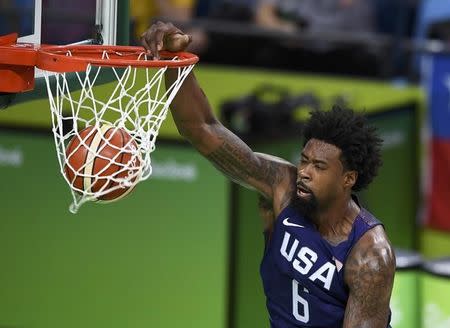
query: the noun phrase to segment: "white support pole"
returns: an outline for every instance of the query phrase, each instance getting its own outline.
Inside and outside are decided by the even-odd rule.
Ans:
[[[96,21],[96,25],[101,26],[101,31],[103,39],[103,43],[106,45],[116,45],[117,27],[117,0],[97,0]]]

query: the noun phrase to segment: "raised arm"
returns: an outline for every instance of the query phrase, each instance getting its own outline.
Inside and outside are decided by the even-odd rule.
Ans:
[[[171,109],[173,117],[180,134],[190,141],[197,150],[214,164],[221,172],[234,181],[244,186],[253,188],[262,193],[265,197],[273,200],[276,213],[285,205],[281,204],[286,201],[286,194],[290,194],[295,188],[296,170],[295,166],[291,164],[272,157],[254,153],[243,141],[222,125],[213,114],[207,98],[200,87],[192,72],[186,79],[171,104]],[[143,36],[143,45],[156,56],[159,50],[166,49],[170,51],[183,51],[189,43],[189,38],[171,24],[158,22],[149,29]],[[166,71],[166,84],[169,85],[176,79],[177,73],[173,68]]]
[[[384,231],[380,225],[368,231],[361,239],[360,239],[351,252],[347,260],[345,272],[345,280],[349,288],[349,297],[345,313],[344,328],[386,328],[388,323],[389,311],[389,303],[392,290],[395,270],[395,257]]]

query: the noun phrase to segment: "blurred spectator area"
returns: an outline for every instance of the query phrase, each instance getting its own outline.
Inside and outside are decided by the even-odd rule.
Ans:
[[[396,77],[403,77],[407,78],[417,76],[417,68],[413,63],[415,55],[424,48],[423,42],[417,44],[417,22],[420,21],[422,4],[432,0],[238,0],[190,0],[190,17],[177,18],[168,14],[148,18],[148,25],[154,20],[173,21],[185,30],[194,28],[205,32],[208,40],[207,45],[199,54],[203,62],[244,66],[252,66],[320,73],[388,79]],[[276,10],[271,13],[293,28],[280,28],[259,18],[263,6],[272,6]],[[442,24],[436,36],[446,35],[446,25]],[[139,43],[135,36],[134,42]],[[437,0],[444,2],[448,0]]]

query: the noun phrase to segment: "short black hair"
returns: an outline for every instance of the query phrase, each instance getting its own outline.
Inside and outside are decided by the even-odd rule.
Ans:
[[[338,106],[334,106],[330,111],[325,111],[315,110],[310,112],[311,116],[305,124],[303,130],[304,146],[311,139],[317,139],[333,145],[342,151],[341,161],[345,170],[354,170],[358,172],[358,178],[352,190],[357,191],[364,189],[369,185],[377,174],[379,168],[382,164],[381,153],[381,148],[383,140],[378,136],[376,128],[369,124],[367,118],[363,114],[357,113],[351,109],[345,109]]]

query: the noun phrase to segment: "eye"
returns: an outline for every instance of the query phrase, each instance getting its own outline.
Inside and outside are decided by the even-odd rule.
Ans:
[[[315,164],[315,168],[319,170],[325,170],[326,168],[326,166],[322,164]]]
[[[303,159],[301,160],[300,161],[298,167],[301,168],[301,167],[305,167],[308,163],[309,162]]]

